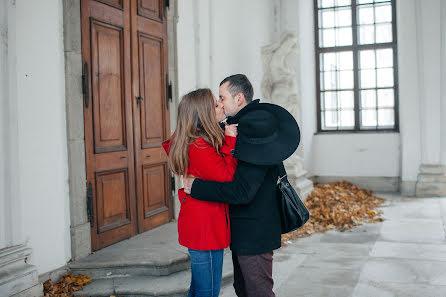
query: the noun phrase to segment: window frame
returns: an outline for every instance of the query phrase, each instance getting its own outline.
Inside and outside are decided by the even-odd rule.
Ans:
[[[357,6],[356,0],[351,0],[352,30],[352,45],[346,46],[320,47],[319,24],[319,15],[318,0],[313,0],[314,26],[314,37],[316,68],[316,78],[317,132],[322,134],[341,133],[368,133],[372,132],[376,133],[385,132],[399,132],[399,95],[398,72],[397,46],[396,9],[396,0],[390,0],[392,11],[392,42],[382,43],[366,44],[362,45],[358,44],[358,35]],[[393,79],[394,83],[393,87],[394,93],[394,128],[379,128],[378,121],[376,127],[364,128],[360,128],[360,98],[359,94],[360,90],[359,83],[359,51],[369,49],[373,50],[389,48],[393,49]],[[343,129],[338,126],[334,129],[322,129],[321,96],[321,80],[320,57],[321,53],[339,52],[347,50],[352,51],[353,55],[353,72],[354,80],[353,84],[354,104],[354,125],[353,129]],[[378,111],[378,104],[376,107]]]

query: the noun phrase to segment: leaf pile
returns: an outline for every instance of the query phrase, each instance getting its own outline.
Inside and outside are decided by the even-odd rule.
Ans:
[[[92,281],[90,277],[86,275],[80,275],[75,276],[70,273],[66,273],[68,274],[63,275],[59,281],[55,283],[50,279],[43,284],[44,288],[44,297],[72,297],[74,291],[82,290],[84,285],[89,283]]]
[[[324,232],[331,229],[342,231],[350,230],[367,222],[371,223],[384,221],[380,216],[382,211],[375,209],[383,203],[384,199],[373,196],[371,190],[362,189],[346,181],[340,182],[332,182],[324,184],[314,184],[314,189],[304,202],[311,214],[310,218],[306,224],[298,230],[282,235],[282,243],[286,245],[291,240],[298,238],[310,236],[315,233]]]

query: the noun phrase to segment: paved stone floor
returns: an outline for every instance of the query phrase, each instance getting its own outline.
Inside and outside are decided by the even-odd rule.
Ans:
[[[342,232],[332,231],[298,240],[275,252],[274,259],[273,276],[275,280],[274,290],[277,297],[385,297],[446,297],[446,198],[408,198],[395,195],[379,193],[375,195],[387,199],[383,206],[385,222],[369,224],[357,228],[350,232]],[[228,285],[221,292],[221,297],[235,297],[232,286]]]

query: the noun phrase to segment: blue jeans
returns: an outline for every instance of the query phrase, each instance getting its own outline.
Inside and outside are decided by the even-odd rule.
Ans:
[[[220,290],[222,276],[223,256],[223,249],[219,250],[212,250],[202,251],[189,249],[189,252],[191,260],[191,268],[192,274],[190,288],[188,295],[188,297],[218,297]]]

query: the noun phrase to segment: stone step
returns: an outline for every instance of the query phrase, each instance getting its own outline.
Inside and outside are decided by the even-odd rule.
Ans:
[[[72,274],[82,274],[90,276],[92,279],[96,279],[118,277],[147,276],[163,276],[167,275],[188,269],[190,265],[189,255],[185,254],[175,254],[166,259],[144,259],[142,256],[140,260],[134,258],[131,262],[127,259],[123,260],[117,256],[115,260],[102,261],[70,264],[69,267]]]
[[[418,180],[416,184],[416,197],[425,197],[446,196],[446,174],[442,172],[437,174],[433,173],[423,173],[418,175]],[[434,168],[443,170],[442,166],[433,166]],[[422,166],[427,167],[427,164]]]
[[[83,290],[74,292],[74,296],[108,297],[113,296],[131,297],[135,296],[142,297],[152,297],[156,296],[171,297],[182,297],[187,296],[190,283],[190,269],[165,276],[146,276],[124,277],[106,278],[93,280],[93,282],[85,286]],[[222,287],[232,284],[233,274],[231,254],[229,251],[224,257]]]
[[[41,289],[40,283],[39,285],[37,268],[34,266],[26,263],[26,258],[31,256],[32,250],[23,245],[18,245],[0,250],[0,296],[10,296],[18,294],[23,294],[18,296],[25,296],[30,292],[29,289],[36,287]],[[32,292],[37,292],[34,288]],[[37,297],[41,295],[33,295]]]
[[[418,177],[418,182],[429,183],[446,183],[446,175],[444,174],[419,174]]]
[[[417,182],[416,187],[416,196],[419,197],[442,197],[446,196],[446,183],[435,183],[421,182]]]
[[[102,249],[86,257],[71,263],[67,266],[73,274],[84,274],[89,276],[93,279],[116,277],[153,276],[158,276],[167,275],[188,269],[190,265],[187,249],[179,245],[177,239],[177,227],[176,223],[168,223],[150,231],[139,234],[131,238]]]
[[[32,252],[32,250],[23,245],[17,245],[0,250],[0,268],[2,267],[18,261],[22,262],[25,258],[30,256]]]

